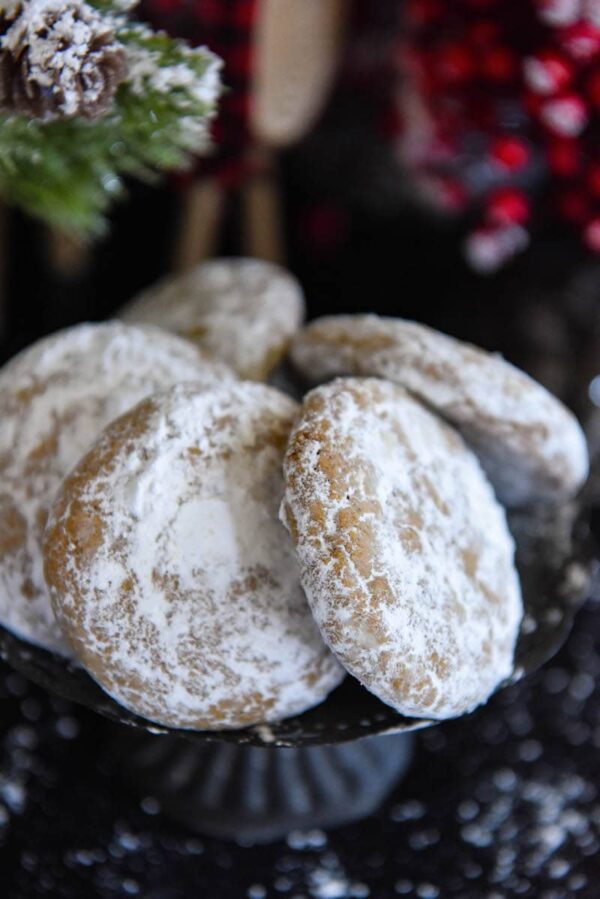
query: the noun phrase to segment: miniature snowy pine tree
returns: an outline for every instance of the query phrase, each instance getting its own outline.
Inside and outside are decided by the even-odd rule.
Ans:
[[[105,226],[104,215],[112,199],[123,192],[123,177],[129,175],[149,179],[166,170],[182,168],[210,146],[208,125],[215,112],[220,89],[218,58],[205,48],[193,49],[128,17],[131,0],[31,0],[0,2],[0,196],[54,225],[79,236],[99,234]]]

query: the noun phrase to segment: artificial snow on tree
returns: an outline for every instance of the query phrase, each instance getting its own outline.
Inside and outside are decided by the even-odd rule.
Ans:
[[[123,177],[129,175],[149,179],[166,170],[183,168],[210,147],[209,122],[214,115],[220,91],[219,59],[204,47],[193,48],[130,18],[131,0],[31,0],[0,2],[0,194],[6,201],[76,236],[99,234],[105,226],[105,213],[111,201],[123,192]]]
[[[0,76],[4,84],[3,105],[6,110],[47,120],[77,116],[93,119],[105,114],[111,106],[117,87],[125,78],[127,71],[124,47],[116,40],[112,23],[92,7],[77,0],[53,0],[45,3],[29,3],[23,6],[6,31],[0,61]]]

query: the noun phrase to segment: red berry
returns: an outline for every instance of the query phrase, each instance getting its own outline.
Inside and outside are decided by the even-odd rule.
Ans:
[[[589,205],[584,194],[576,190],[569,190],[560,195],[558,204],[560,213],[568,222],[580,225],[589,217]]]
[[[600,197],[600,162],[594,162],[590,167],[587,176],[587,182],[591,191],[596,197]]]
[[[494,161],[500,164],[510,171],[516,171],[524,167],[529,160],[530,154],[529,148],[523,140],[516,137],[509,136],[506,136],[495,139],[490,148],[490,155]]]
[[[586,19],[594,25],[600,28],[600,0],[583,0],[583,10],[584,18]]]
[[[532,119],[539,119],[541,113],[543,102],[539,95],[529,91],[525,91],[521,97],[521,101],[525,110]]]
[[[492,193],[488,198],[486,211],[488,220],[496,224],[501,225],[523,224],[528,220],[530,212],[530,204],[525,194],[520,190],[509,188],[503,188]]]
[[[468,49],[459,43],[447,45],[439,49],[437,63],[437,70],[439,75],[445,80],[452,82],[460,82],[466,80],[473,74],[474,68],[474,64],[472,56]]]
[[[498,26],[496,22],[489,20],[482,20],[472,24],[468,28],[468,37],[472,44],[479,48],[488,46],[498,39]]]
[[[441,6],[438,0],[408,0],[405,7],[407,19],[411,25],[422,26],[428,25],[433,23],[440,17],[441,11]]]
[[[465,243],[465,252],[467,259],[474,269],[483,274],[494,272],[518,253],[523,251],[528,243],[528,234],[523,228],[517,225],[510,225],[506,227],[481,227],[471,233]]]
[[[580,11],[580,7],[579,0],[536,0],[536,4],[540,18],[544,22],[552,27],[558,27],[572,24],[579,19]]]
[[[588,117],[585,102],[576,94],[568,94],[548,101],[541,107],[541,118],[545,125],[553,132],[562,136],[576,137],[586,128]]]
[[[496,46],[486,52],[482,60],[481,67],[483,74],[492,80],[500,82],[505,82],[510,80],[517,72],[517,61],[513,52],[507,48],[500,46]]]
[[[548,165],[552,172],[557,175],[563,177],[571,177],[578,171],[580,164],[581,156],[578,142],[573,140],[566,140],[556,139],[551,141],[547,148],[546,153]]]
[[[591,106],[597,109],[600,109],[600,67],[591,73],[587,82],[586,89],[587,87],[586,93]]]
[[[528,87],[537,94],[545,96],[555,94],[567,87],[572,77],[573,71],[572,66],[557,50],[541,50],[537,55],[524,58],[523,65],[524,80]]]
[[[584,240],[589,249],[596,253],[600,253],[600,217],[596,217],[589,222],[585,228],[584,233]]]
[[[596,148],[596,132],[600,126],[600,0],[494,0],[404,0],[412,19],[406,40],[418,62],[411,65],[407,78],[417,95],[422,118],[405,116],[404,127],[414,149],[409,161],[415,181],[437,206],[453,212],[476,202],[484,207],[482,226],[469,237],[466,250],[473,264],[484,271],[497,267],[526,245],[534,199],[523,186],[525,174],[546,168],[546,208],[567,222],[600,254],[600,153]],[[492,181],[481,184],[480,172]],[[398,63],[407,72],[406,59]],[[436,147],[441,140],[443,153]]]
[[[465,244],[465,255],[470,265],[477,271],[483,274],[492,273],[502,266],[505,259],[502,242],[495,229],[479,228],[468,235]]]
[[[592,23],[583,20],[560,31],[560,39],[561,43],[567,52],[575,59],[579,61],[586,62],[593,60],[600,50],[600,28],[595,27]]]

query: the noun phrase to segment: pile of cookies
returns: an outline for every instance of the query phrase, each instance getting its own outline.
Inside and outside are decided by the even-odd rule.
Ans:
[[[588,474],[585,439],[574,417],[542,387],[500,358],[413,323],[370,316],[323,318],[301,329],[304,307],[301,290],[289,273],[257,260],[218,260],[156,286],[125,307],[120,321],[82,325],[50,336],[21,353],[0,371],[0,623],[26,640],[75,660],[121,705],[159,724],[194,729],[236,728],[296,715],[322,701],[349,672],[375,695],[405,715],[441,719],[465,713],[485,701],[511,673],[523,608],[505,507],[562,501],[576,493]],[[299,402],[265,382],[290,345],[290,360],[303,381],[319,384]]]

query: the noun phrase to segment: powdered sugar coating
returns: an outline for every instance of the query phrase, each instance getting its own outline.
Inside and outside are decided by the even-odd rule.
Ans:
[[[465,713],[481,703],[512,673],[514,648],[522,615],[520,587],[514,564],[514,545],[502,510],[477,461],[456,432],[439,420],[399,387],[383,380],[346,378],[313,390],[305,399],[300,418],[291,435],[284,466],[286,486],[281,516],[293,537],[301,563],[302,579],[312,610],[325,639],[345,667],[383,701],[407,715],[441,719]]]
[[[322,640],[301,587],[293,546],[276,515],[283,491],[282,457],[298,405],[274,389],[248,382],[206,392],[189,383],[148,399],[112,425],[66,481],[46,533],[46,572],[57,616],[82,663],[107,692],[127,708],[168,726],[204,729],[233,728],[293,715],[321,701],[344,674]]]
[[[296,367],[314,383],[342,374],[376,375],[400,384],[457,427],[478,456],[500,499],[507,505],[518,506],[539,500],[561,500],[572,496],[587,478],[589,464],[587,447],[582,430],[572,413],[542,386],[498,355],[491,354],[422,325],[398,319],[369,315],[326,317],[314,321],[294,340],[291,356]]]
[[[130,322],[150,322],[194,341],[206,351],[225,361],[241,376],[263,381],[285,352],[291,337],[301,325],[304,318],[304,298],[298,282],[285,270],[271,263],[256,259],[238,258],[213,260],[202,264],[183,274],[168,277],[132,300],[122,311],[120,318]]]
[[[203,357],[197,349],[185,341],[151,327],[133,327],[116,322],[104,324],[85,324],[53,334],[23,351],[0,371],[0,481],[0,622],[21,637],[62,654],[70,654],[51,610],[43,573],[41,543],[47,512],[61,481],[102,430],[113,419],[151,393],[182,380],[198,379],[208,387],[235,378],[226,366]]]

